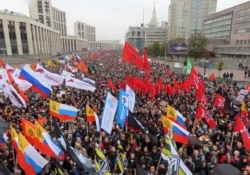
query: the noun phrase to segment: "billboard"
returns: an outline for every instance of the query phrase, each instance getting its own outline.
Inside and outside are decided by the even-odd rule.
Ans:
[[[169,53],[172,54],[188,54],[188,43],[184,42],[170,42],[169,45]]]

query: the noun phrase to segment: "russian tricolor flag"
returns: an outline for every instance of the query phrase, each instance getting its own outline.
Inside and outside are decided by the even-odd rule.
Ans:
[[[34,142],[34,146],[43,154],[47,155],[51,157],[59,158],[61,160],[65,159],[64,158],[64,154],[60,147],[56,144],[46,130],[36,121],[35,122],[35,127]]]
[[[20,73],[20,78],[24,79],[30,82],[32,85],[31,89],[39,93],[44,97],[46,98],[47,97],[51,94],[52,90],[49,86],[41,81],[42,80],[37,79],[34,77],[35,73],[30,66],[26,64],[22,69]]]
[[[75,107],[64,104],[59,103],[55,101],[50,100],[49,105],[50,103],[50,108],[49,106],[50,111],[50,115],[52,115],[52,116],[57,118],[61,121],[71,120],[75,120],[77,116],[79,110],[76,108]]]
[[[173,136],[175,141],[180,143],[187,144],[188,144],[188,137],[190,133],[186,130],[174,122],[172,122],[172,130]]]

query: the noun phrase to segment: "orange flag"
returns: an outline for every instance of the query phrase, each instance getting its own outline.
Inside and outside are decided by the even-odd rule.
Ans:
[[[5,62],[1,59],[0,60],[0,67],[4,68],[5,70],[6,66]]]
[[[88,73],[88,68],[81,60],[77,65],[78,69],[83,72],[86,73]]]

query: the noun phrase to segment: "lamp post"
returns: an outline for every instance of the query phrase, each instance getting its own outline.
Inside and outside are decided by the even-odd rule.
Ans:
[[[0,48],[0,49],[2,52],[4,63],[5,61],[5,51],[8,49],[4,48]]]

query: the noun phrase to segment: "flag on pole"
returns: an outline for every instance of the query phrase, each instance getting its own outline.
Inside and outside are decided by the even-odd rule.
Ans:
[[[170,150],[165,153],[167,154],[163,153],[161,155],[165,154],[164,155],[166,156],[163,156],[161,157],[165,160],[169,161],[168,162],[169,168],[168,166],[168,171],[170,175],[192,175],[191,171],[190,171],[184,163],[183,161],[178,154],[174,145],[173,146],[173,141],[167,135],[167,139],[170,141],[165,141],[165,146],[167,145],[166,149],[168,149]],[[171,152],[171,156],[169,156],[169,151]],[[163,158],[168,158],[166,159]],[[170,145],[170,149],[169,147]]]
[[[118,106],[116,120],[117,124],[118,124],[122,127],[120,128],[124,128],[124,124],[126,119],[127,119],[128,115],[128,105],[129,103],[128,98],[129,96],[125,91],[121,90],[119,92],[119,97]]]
[[[95,113],[93,109],[88,105],[90,104],[86,104],[86,121],[89,122],[94,122],[95,120]]]
[[[55,136],[59,141],[60,143],[63,148],[75,163],[76,166],[79,171],[84,171],[89,173],[90,174],[92,173],[93,175],[94,168],[93,168],[94,166],[87,157],[80,153],[69,145],[69,143],[67,142],[65,137],[59,127],[56,121],[55,120],[53,121],[54,131]]]
[[[105,156],[101,149],[97,146],[95,148],[95,163],[96,175],[111,175],[110,170],[109,164],[106,158],[105,157]]]
[[[40,155],[38,151],[31,145],[21,133],[19,133],[18,142],[17,157],[17,161],[19,165],[24,171],[27,175],[35,175],[41,172],[44,167],[48,162],[44,157]]]
[[[113,125],[113,120],[117,109],[118,101],[112,94],[108,92],[108,94],[107,94],[105,103],[103,112],[102,117],[101,124],[101,128],[105,130],[108,134],[111,134],[112,129]]]
[[[187,62],[186,69],[185,67],[184,73],[185,75],[189,75],[191,71],[192,67],[192,63],[190,59],[188,59]]]

